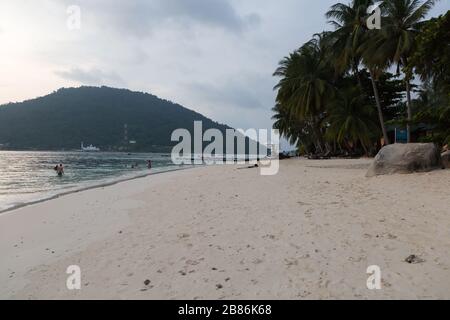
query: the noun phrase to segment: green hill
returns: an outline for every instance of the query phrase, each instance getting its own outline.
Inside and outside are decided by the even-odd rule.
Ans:
[[[79,149],[81,142],[98,146],[103,150],[118,151],[143,151],[164,152],[169,151],[175,143],[170,141],[173,130],[180,128],[187,128],[192,134],[194,121],[202,121],[204,130],[211,128],[216,128],[223,132],[230,127],[215,122],[199,114],[180,105],[159,98],[150,94],[106,87],[81,87],[77,88],[60,89],[46,96],[18,103],[12,103],[0,106],[0,143],[4,149],[17,150],[66,150]],[[127,128],[127,136],[125,136],[125,124]],[[135,144],[129,143],[136,140]]]

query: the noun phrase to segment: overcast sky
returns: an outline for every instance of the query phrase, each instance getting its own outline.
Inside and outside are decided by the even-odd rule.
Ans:
[[[306,41],[315,33],[329,28],[323,14],[336,0],[110,0],[0,0],[0,103],[15,102],[47,94],[59,88],[86,85],[104,85],[148,92],[181,104],[220,122],[238,128],[271,128],[271,109],[274,103],[274,93],[272,89],[276,82],[272,75],[279,60]],[[81,29],[70,30],[67,26],[67,7],[77,5],[81,10]],[[438,15],[450,9],[450,0],[442,0],[433,10],[432,15]]]

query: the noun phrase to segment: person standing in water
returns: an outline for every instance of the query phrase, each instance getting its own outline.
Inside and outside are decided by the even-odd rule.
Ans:
[[[152,169],[152,161],[150,160],[147,161],[148,167],[148,169]]]
[[[61,177],[64,175],[64,168],[62,164],[57,165],[55,168],[54,168],[57,173],[58,176]]]

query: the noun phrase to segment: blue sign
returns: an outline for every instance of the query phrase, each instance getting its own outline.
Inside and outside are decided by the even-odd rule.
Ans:
[[[395,142],[398,143],[407,143],[407,130],[405,129],[397,129],[396,127],[395,132]]]

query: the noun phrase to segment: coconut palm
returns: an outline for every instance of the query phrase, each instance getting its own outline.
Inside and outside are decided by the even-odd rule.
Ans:
[[[275,71],[274,76],[281,77],[280,82],[274,87],[278,92],[276,100],[278,105],[282,106],[290,116],[298,118],[298,120],[311,122],[316,140],[316,147],[321,153],[324,149],[321,128],[324,116],[323,114],[327,100],[332,96],[334,89],[332,85],[333,71],[326,56],[324,45],[324,35],[316,35],[313,39],[304,45],[298,50],[286,57],[280,62],[277,70]]]
[[[379,132],[376,125],[373,121],[373,108],[367,102],[367,97],[363,95],[358,87],[351,87],[340,92],[337,98],[332,101],[329,107],[329,115],[326,120],[329,124],[326,136],[330,139],[335,139],[339,144],[346,143],[355,147],[359,142],[367,155],[369,153],[369,149],[373,142],[377,132]]]
[[[291,115],[284,107],[278,104],[272,109],[275,114],[272,118],[274,121],[273,128],[279,130],[281,135],[288,139],[289,143],[293,145],[297,145],[297,147],[303,149],[304,153],[309,153],[309,146],[314,144],[314,138],[311,132],[313,132],[312,127],[312,123],[308,121],[303,121],[299,118]]]
[[[333,76],[330,76],[330,66],[324,60],[320,45],[320,38],[314,38],[299,49],[283,59],[273,76],[281,77],[281,79],[274,89],[278,90],[277,100],[279,103],[288,107],[290,111],[302,118],[311,115],[319,113],[323,108],[327,96],[327,92],[331,90],[330,80]]]
[[[368,38],[366,34],[370,31],[367,28],[366,17],[368,8],[373,2],[369,0],[353,0],[349,5],[338,3],[332,6],[326,15],[330,23],[336,28],[330,37],[335,40],[331,40],[333,49],[337,54],[333,55],[335,70],[342,72],[351,68],[357,77],[360,88],[362,88],[358,67],[363,60],[370,72],[372,85],[381,129],[383,134],[385,144],[389,144],[389,139],[386,128],[376,80],[376,76],[382,68],[378,62],[376,64],[368,58],[364,59],[362,47]]]
[[[361,80],[359,76],[359,66],[361,61],[361,57],[358,53],[358,48],[367,29],[365,17],[367,13],[367,8],[371,5],[372,0],[353,0],[349,5],[338,3],[332,6],[326,14],[328,21],[336,30],[330,34],[330,45],[332,48],[332,54],[333,64],[338,74],[341,74],[350,69],[356,75],[358,82],[361,88]]]
[[[450,92],[450,9],[446,14],[436,18],[426,21],[421,27],[420,33],[416,39],[416,44],[414,52],[408,62],[408,69],[413,70],[418,74],[423,82],[432,80],[436,87],[441,87],[445,92]]]
[[[415,41],[420,29],[423,20],[436,2],[436,0],[429,0],[425,1],[415,0],[385,0],[382,6],[384,17],[382,29],[375,38],[369,39],[372,43],[369,47],[373,55],[378,56],[385,61],[391,62],[397,66],[397,73],[399,73],[401,67],[406,67],[415,47]],[[410,129],[410,123],[412,119],[411,96],[411,86],[412,72],[405,71],[406,98],[407,97],[408,142],[411,142]]]
[[[368,70],[370,75],[370,79],[377,109],[380,126],[383,134],[384,144],[390,144],[390,142],[384,120],[384,117],[381,104],[381,100],[379,92],[377,83],[379,78],[387,67],[386,61],[378,59],[369,51],[363,49],[362,60]],[[367,35],[366,36],[369,42],[371,37]],[[363,43],[361,48],[365,48]],[[367,33],[370,34],[370,32]]]
[[[280,134],[281,135],[288,139],[291,144],[295,144],[299,137],[299,130],[297,131],[295,118],[290,115],[285,108],[278,104],[271,110],[274,112],[274,116],[271,118],[276,121],[272,124],[274,129],[278,129]]]

